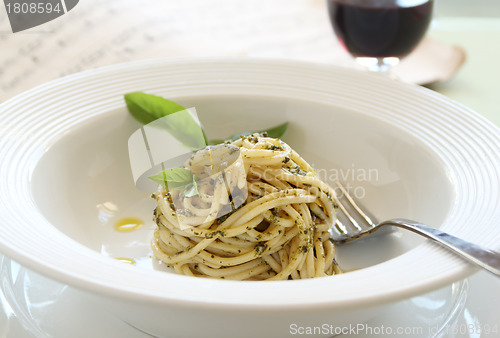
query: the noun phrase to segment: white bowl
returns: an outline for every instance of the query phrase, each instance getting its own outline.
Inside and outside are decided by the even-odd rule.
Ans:
[[[191,278],[164,271],[150,256],[149,241],[154,225],[150,220],[154,201],[134,186],[128,162],[127,139],[140,125],[126,112],[122,94],[139,90],[167,97],[185,106],[195,106],[209,137],[220,138],[241,130],[259,130],[289,120],[290,130],[285,140],[314,166],[333,178],[339,177],[358,188],[352,190],[378,218],[402,217],[416,219],[480,244],[499,249],[500,132],[490,123],[461,105],[431,91],[362,72],[315,64],[285,61],[238,59],[181,59],[177,60],[150,60],[107,67],[62,78],[15,97],[0,106],[0,200],[0,250],[25,266],[58,281],[80,288],[103,299],[103,305],[123,320],[140,329],[159,336],[288,336],[290,324],[311,326],[329,323],[337,326],[364,321],[380,306],[442,287],[472,273],[475,269],[450,253],[411,234],[400,232],[339,248],[339,262],[344,269],[355,271],[337,276],[296,281],[248,282]],[[125,234],[113,231],[114,221],[125,216],[135,216],[147,221],[142,230]],[[130,266],[109,257],[129,257],[138,260],[138,266]]]

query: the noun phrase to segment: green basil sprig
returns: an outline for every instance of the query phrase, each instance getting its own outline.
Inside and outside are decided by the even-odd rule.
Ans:
[[[130,113],[135,119],[145,125],[154,121],[160,118],[186,109],[186,108],[172,101],[166,99],[162,97],[144,93],[142,92],[133,92],[124,95],[125,102]]]
[[[148,94],[141,92],[133,92],[124,95],[128,110],[135,119],[144,124],[148,124],[161,118],[182,111],[186,110],[186,108],[174,102],[159,96]],[[185,113],[171,116],[168,121],[164,123],[160,120],[157,127],[167,130],[168,132],[192,151],[198,150],[204,148],[208,142],[205,134],[202,128],[193,118],[189,113]]]
[[[286,133],[288,129],[288,121],[277,126],[256,132],[243,132],[234,134],[225,139],[214,139],[207,141],[204,130],[199,125],[189,114],[186,114],[175,118],[170,119],[168,125],[158,126],[166,129],[173,136],[192,150],[197,150],[203,148],[198,137],[200,128],[203,135],[204,145],[214,145],[222,143],[227,140],[236,140],[243,136],[248,136],[254,133],[267,133],[268,136],[274,138],[282,138]],[[162,97],[141,92],[132,92],[124,95],[124,98],[129,112],[136,120],[146,125],[160,118],[185,110],[186,108],[172,101]],[[198,194],[197,185],[198,178],[188,169],[184,168],[173,168],[148,177],[159,184],[174,190],[186,190],[185,196],[190,197]]]
[[[173,169],[168,169],[155,175],[148,177],[159,184],[171,190],[186,190],[185,195],[187,197],[191,197],[198,194],[197,184],[198,178],[189,169],[183,168],[171,168]]]

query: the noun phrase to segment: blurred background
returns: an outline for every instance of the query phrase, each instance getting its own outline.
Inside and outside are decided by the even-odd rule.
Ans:
[[[12,34],[4,5],[0,8],[0,102],[18,93],[61,76],[105,65],[147,58],[174,57],[241,56],[283,58],[327,63],[347,67],[357,67],[350,56],[342,49],[334,36],[326,11],[325,0],[183,0],[81,0],[74,8],[61,17],[42,25]],[[500,36],[500,0],[435,0],[434,19],[427,35],[449,48],[442,52],[435,49],[409,57],[395,70],[402,80],[427,85],[477,110],[482,109],[491,120],[500,124],[500,114],[496,110],[496,95],[489,96],[497,82],[491,75],[500,73],[499,59],[500,49],[496,46]],[[449,58],[446,53],[456,53],[451,47],[459,48],[467,62]]]
[[[5,6],[0,6],[0,103],[18,93],[59,77],[105,65],[149,58],[176,57],[259,57],[282,58],[326,63],[346,67],[356,67],[354,61],[341,47],[334,36],[326,11],[325,0],[105,0],[80,0],[76,7],[61,17],[42,25],[12,34]],[[399,65],[398,75],[404,80],[424,85],[471,108],[500,127],[500,85],[498,79],[500,72],[500,0],[435,0],[434,18],[427,36],[436,43],[405,60]],[[500,282],[484,272],[471,277],[471,287],[467,306],[460,319],[466,324],[489,323],[500,323],[498,308],[493,312],[491,305],[500,303]],[[481,336],[463,334],[456,337],[477,337]],[[426,79],[414,77],[426,74]]]
[[[477,0],[473,1],[461,0],[436,0],[435,7],[435,12],[437,16],[454,16],[477,17],[500,17],[500,3],[496,0]]]

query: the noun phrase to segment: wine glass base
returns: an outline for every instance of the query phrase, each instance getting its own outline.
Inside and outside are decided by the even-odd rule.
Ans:
[[[389,75],[391,68],[397,65],[401,60],[397,57],[355,57],[356,62],[361,65],[366,69],[373,72],[380,73],[385,75]]]

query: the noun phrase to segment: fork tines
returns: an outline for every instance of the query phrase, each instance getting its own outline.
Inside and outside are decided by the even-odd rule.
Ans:
[[[337,194],[337,200],[341,213],[337,213],[337,219],[335,227],[339,234],[340,235],[334,235],[335,239],[341,241],[344,237],[346,238],[374,227],[376,225],[367,214],[363,211],[349,194],[346,188],[341,183],[337,181],[336,184],[342,194]]]

